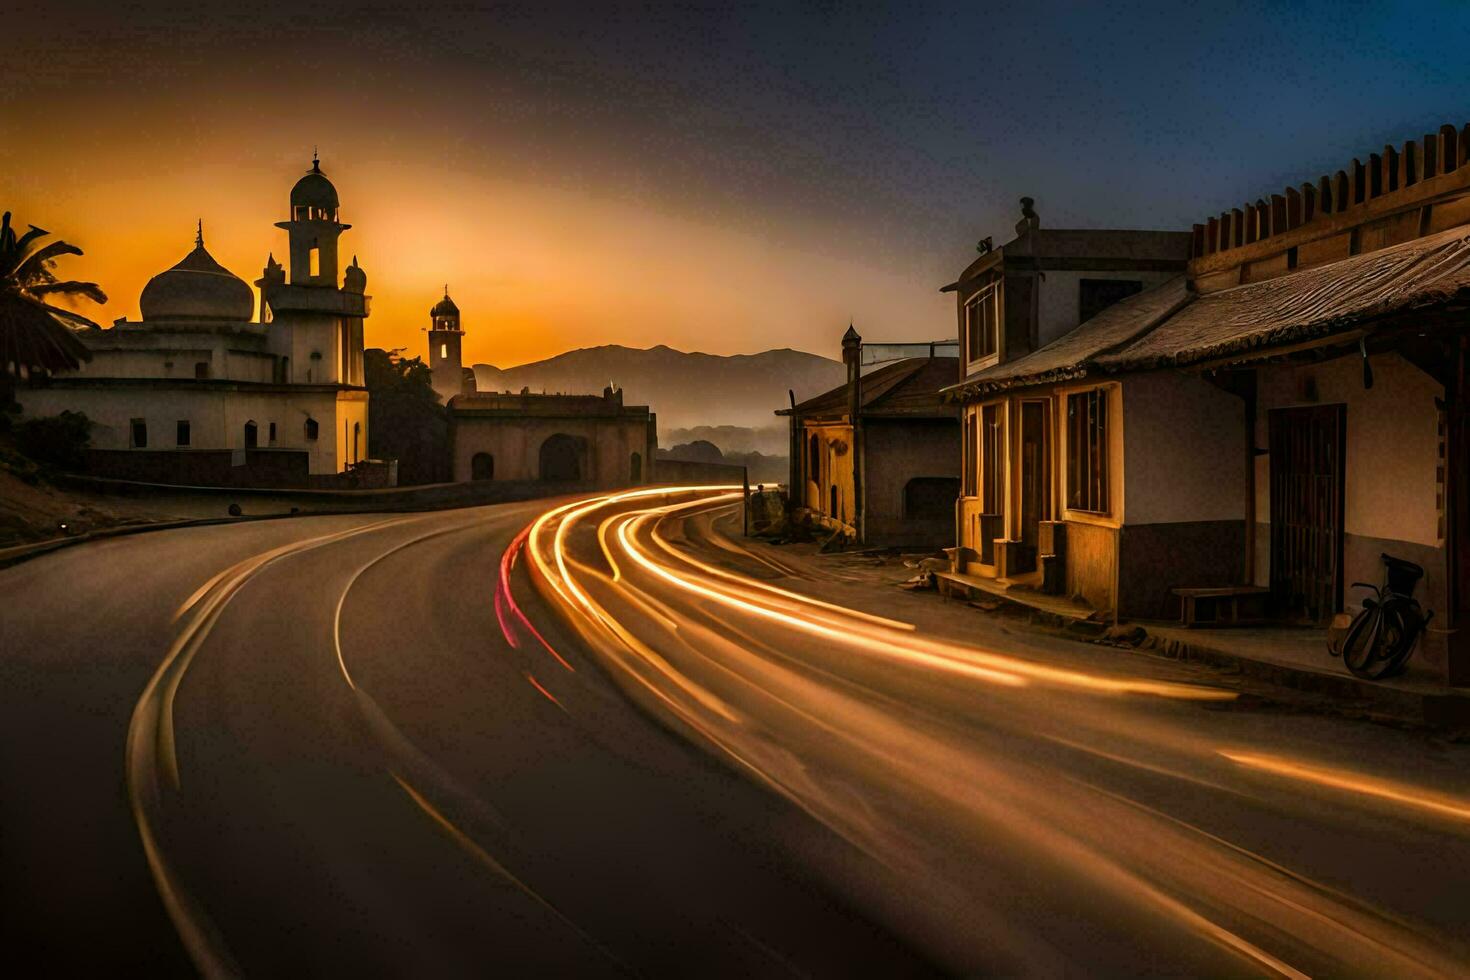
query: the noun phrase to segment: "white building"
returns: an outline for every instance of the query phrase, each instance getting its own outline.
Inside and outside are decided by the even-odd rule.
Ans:
[[[367,456],[367,396],[363,374],[363,323],[370,310],[365,276],[355,260],[339,274],[338,237],[350,226],[339,222],[339,195],[314,158],[312,168],[290,191],[289,219],[276,224],[289,235],[289,273],[270,256],[259,281],[261,317],[252,322],[254,299],[249,285],[218,264],[204,248],[202,225],[193,250],[173,267],[151,278],[140,296],[140,321],[119,320],[110,328],[78,331],[94,357],[78,370],[39,380],[19,398],[27,415],[51,415],[64,410],[83,411],[92,421],[93,470],[101,474],[174,483],[287,485],[342,472]]]

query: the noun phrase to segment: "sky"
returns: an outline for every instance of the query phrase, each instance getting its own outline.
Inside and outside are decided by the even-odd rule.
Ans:
[[[1127,3],[690,5],[257,2],[246,5],[12,0],[0,15],[0,207],[85,249],[57,272],[100,282],[110,298],[94,319],[136,318],[142,285],[190,251],[198,218],[211,254],[244,280],[256,280],[269,252],[284,260],[287,193],[317,148],[341,198],[343,262],[357,254],[374,300],[366,342],[422,355],[429,309],[447,283],[463,314],[466,360],[504,367],[603,342],[735,354],[786,346],[836,357],[849,320],[870,341],[939,339],[955,333],[953,301],[937,291],[973,259],[978,238],[1010,239],[1021,195],[1034,197],[1044,227],[1176,228],[1343,167],[1351,159],[1470,118],[1470,3],[1132,4]]]

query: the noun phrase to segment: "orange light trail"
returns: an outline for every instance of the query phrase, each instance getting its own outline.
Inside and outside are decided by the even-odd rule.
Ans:
[[[1271,755],[1221,750],[1220,755],[1240,765],[1281,776],[1422,810],[1459,821],[1470,821],[1470,801],[1431,793],[1403,784],[1351,772]]]

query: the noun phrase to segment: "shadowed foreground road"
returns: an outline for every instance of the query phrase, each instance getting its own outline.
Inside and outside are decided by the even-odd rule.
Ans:
[[[3,802],[0,863],[6,955],[75,975],[190,973],[190,957],[206,972],[285,976],[680,973],[762,975],[796,972],[925,971],[924,961],[858,913],[841,895],[870,863],[794,807],[746,781],[645,718],[550,624],[524,582],[517,597],[557,656],[525,630],[512,647],[497,621],[495,596],[503,551],[544,502],[421,515],[327,517],[162,532],[79,547],[0,572]]]
[[[1465,972],[1470,776],[1466,751],[1380,728],[1243,708],[1200,672],[1039,636],[1015,636],[972,614],[961,645],[902,621],[925,600],[821,582],[729,534],[730,498],[718,494],[635,492],[561,505],[543,502],[420,515],[327,517],[163,532],[74,548],[0,573],[0,762],[4,939],[9,956],[44,956],[55,973],[210,973],[434,976],[475,974],[890,975],[932,972],[1122,975],[1451,975]]]

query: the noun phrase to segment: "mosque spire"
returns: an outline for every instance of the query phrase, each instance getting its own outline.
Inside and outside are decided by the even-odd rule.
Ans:
[[[196,239],[196,248],[203,248],[204,244],[202,229],[202,218],[197,220]]]
[[[317,146],[315,144],[313,148],[312,172],[320,173],[318,150]]]

